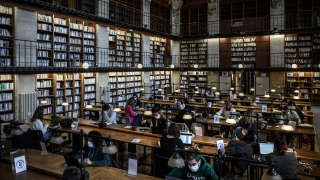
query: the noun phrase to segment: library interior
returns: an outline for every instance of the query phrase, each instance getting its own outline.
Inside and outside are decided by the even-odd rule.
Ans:
[[[146,179],[161,180],[320,180],[320,0],[0,0],[0,180],[27,180],[31,179],[58,180]]]

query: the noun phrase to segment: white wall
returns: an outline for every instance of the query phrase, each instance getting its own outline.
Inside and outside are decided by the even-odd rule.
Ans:
[[[150,51],[150,36],[149,36],[142,34],[142,55],[143,63],[143,67],[149,67],[151,66]]]
[[[208,67],[219,67],[219,38],[210,38],[212,39],[208,39]]]
[[[15,7],[15,39],[22,40],[28,40],[26,41],[16,41],[15,45],[16,49],[15,54],[16,52],[16,62],[17,66],[36,66],[36,50],[37,49],[33,47],[36,47],[37,35],[37,13],[34,11],[25,10],[20,8]]]
[[[97,38],[97,45],[98,49],[97,50],[97,59],[98,67],[108,67],[109,65],[109,51],[108,53],[109,45],[109,34],[110,28],[105,26],[97,25],[97,34],[96,32]]]
[[[284,0],[271,0],[270,7],[270,29],[271,31],[275,29],[276,28],[278,30],[283,30],[285,26],[285,13]]]
[[[209,0],[208,3],[208,31],[209,35],[219,34],[219,0]]]
[[[284,66],[284,35],[270,35],[270,63],[271,67],[279,67]]]

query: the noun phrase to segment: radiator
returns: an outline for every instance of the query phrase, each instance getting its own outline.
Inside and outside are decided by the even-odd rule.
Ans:
[[[38,105],[37,99],[37,95],[34,91],[34,93],[28,93],[20,94],[18,95],[19,99],[19,120],[25,121],[23,120],[29,120],[32,116]]]

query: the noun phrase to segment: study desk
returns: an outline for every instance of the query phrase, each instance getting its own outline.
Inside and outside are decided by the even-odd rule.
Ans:
[[[48,155],[40,155],[40,150],[26,149],[26,157],[28,169],[32,169],[32,173],[31,177],[33,177],[29,179],[37,179],[38,175],[46,177],[52,177],[53,180],[57,179],[61,179],[63,172],[66,167],[64,157],[61,155],[56,154],[48,153]],[[139,179],[144,180],[160,180],[160,178],[153,177],[148,175],[140,174],[138,173],[136,177],[128,175],[126,170],[119,169],[110,167],[86,167],[86,169],[90,175],[90,180],[112,179],[125,180]],[[4,161],[8,164],[10,163],[10,158],[11,157],[7,156]],[[32,174],[36,172],[36,177]],[[3,160],[0,164],[4,164]]]

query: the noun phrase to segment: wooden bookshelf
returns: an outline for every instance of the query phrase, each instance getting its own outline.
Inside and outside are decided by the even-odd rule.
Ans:
[[[95,24],[84,22],[83,41],[83,63],[88,63],[89,67],[91,66],[95,66],[96,62],[96,31]]]
[[[71,67],[78,67],[86,63],[90,66],[95,66],[96,62],[96,31],[95,24],[89,23],[88,22],[75,19],[66,18],[55,15],[48,14],[38,13],[38,24],[37,47],[37,66],[42,66]]]
[[[85,73],[81,76],[83,76],[83,87],[82,92],[83,96],[82,101],[83,107],[86,107],[86,105],[95,105],[96,103],[96,74],[94,73]],[[89,112],[88,111],[84,111],[83,114],[84,116],[88,116],[89,114]]]
[[[38,14],[38,18],[37,35],[37,62],[36,60],[37,66],[52,66],[53,64],[53,59],[52,61],[53,53],[52,49],[53,31],[53,26],[52,15],[40,14]]]
[[[110,65],[114,67],[116,66],[119,67],[135,67],[137,64],[142,63],[141,44],[142,43],[141,34],[130,31],[126,31],[120,30],[110,29],[109,38],[109,51]]]
[[[199,65],[197,66],[200,67],[207,67],[207,62],[208,62],[207,58],[208,52],[208,41],[206,40],[194,40],[190,41],[182,40],[180,46],[181,62],[181,66],[184,67],[194,67],[195,64]]]
[[[70,28],[69,39],[69,57],[72,65],[77,67],[80,66],[81,66],[82,62],[81,61],[83,58],[83,53],[82,55],[83,49],[83,26],[84,26],[82,21],[81,21],[70,19],[69,28]]]
[[[126,101],[134,95],[137,95],[139,98],[141,95],[141,89],[143,86],[142,80],[142,76],[141,72],[110,72],[109,75],[109,82],[110,86],[111,96],[113,102],[120,106],[125,106]]]
[[[43,107],[43,111],[44,115],[52,114],[53,112],[54,104],[54,100],[53,81],[53,75],[51,74],[37,74],[37,90],[38,104]],[[43,102],[47,102],[48,103],[45,103]]]
[[[184,91],[193,90],[197,87],[199,87],[199,91],[203,91],[203,90],[207,89],[208,85],[208,72],[206,71],[185,71],[187,72],[182,72],[180,80],[180,89]]]
[[[150,41],[151,63],[153,66],[154,67],[163,67],[168,65],[165,61],[166,50],[167,46],[167,40],[163,38],[157,37],[150,37]]]
[[[14,75],[4,74],[2,75],[0,75],[0,120],[5,121],[10,121],[15,120],[15,79]]]
[[[309,100],[313,102],[314,105],[319,104],[319,100],[320,92],[320,76],[319,72],[290,72],[286,73],[286,88],[289,92],[290,94],[294,94],[294,90],[299,90],[301,98],[309,99]]]
[[[152,86],[152,94],[167,94],[172,92],[170,92],[171,88],[171,72],[169,71],[152,71],[152,74],[150,78]],[[163,90],[159,92],[158,89],[162,89]]]
[[[13,43],[14,37],[14,8],[1,5],[0,6],[0,67],[14,66],[15,64],[13,59],[14,49],[14,41]]]
[[[232,38],[231,41],[231,53],[232,67],[237,68],[239,67],[239,63],[240,65],[241,63],[244,68],[248,68],[255,67],[256,59],[256,37],[240,37],[238,38]]]
[[[300,68],[307,67],[311,67],[312,57],[312,35],[310,34],[289,34],[285,35],[285,63],[288,68],[292,68],[292,64],[297,64],[297,67]]]

